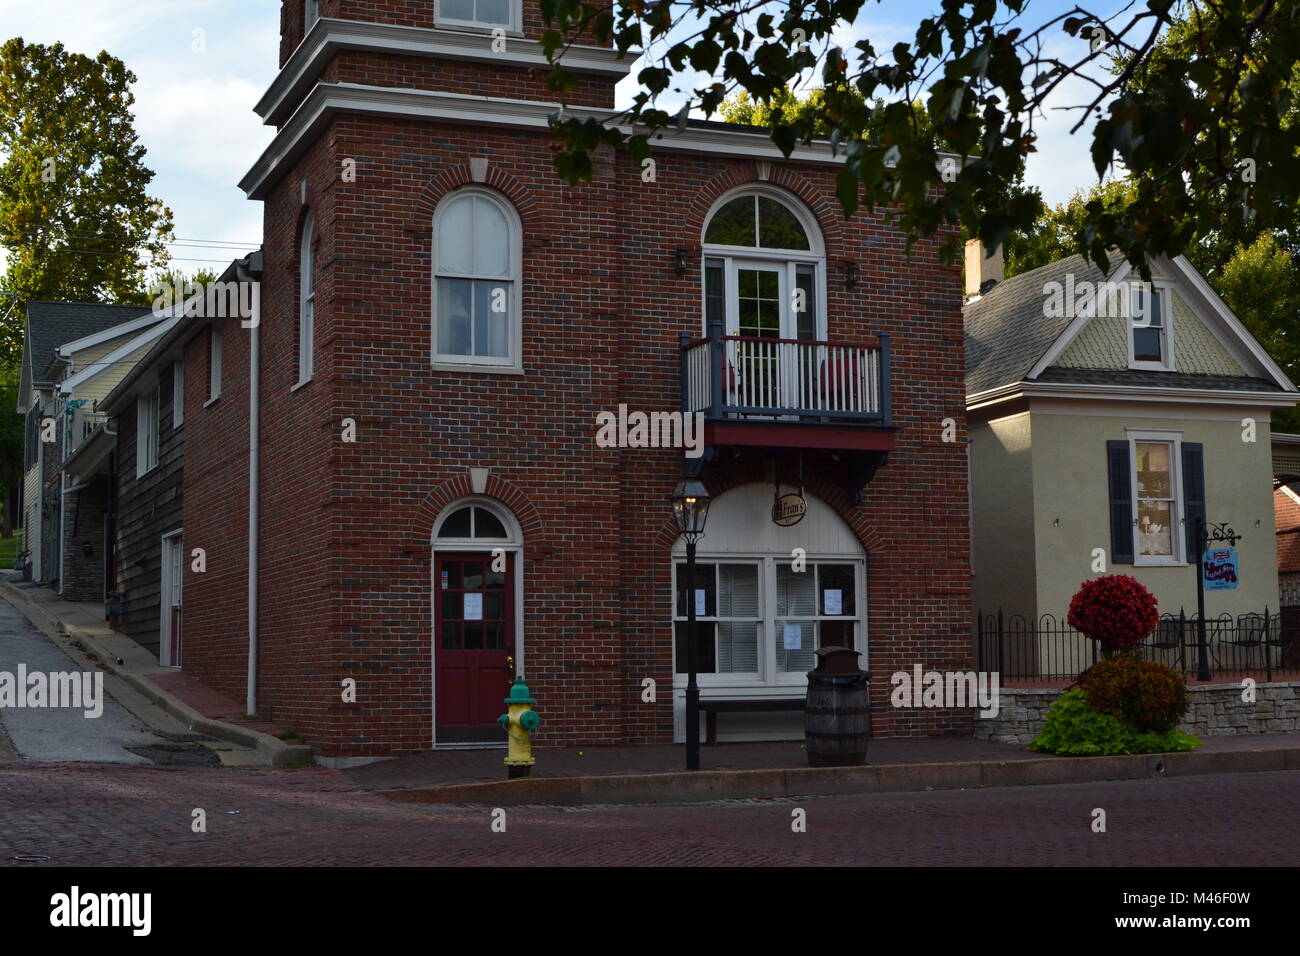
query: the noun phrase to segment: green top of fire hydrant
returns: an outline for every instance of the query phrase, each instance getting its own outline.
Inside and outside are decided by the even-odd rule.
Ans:
[[[504,701],[507,705],[514,704],[534,704],[537,702],[530,696],[530,692],[522,677],[516,677],[508,696]]]

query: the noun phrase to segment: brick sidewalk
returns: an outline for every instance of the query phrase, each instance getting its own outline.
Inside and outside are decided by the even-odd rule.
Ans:
[[[490,750],[443,750],[417,753],[341,771],[354,785],[367,790],[398,789],[499,781],[505,779],[504,749]],[[532,774],[536,778],[668,773],[685,770],[685,753],[683,745],[643,745],[626,747],[539,748],[534,751],[537,763]],[[868,748],[867,764],[883,765],[1038,760],[1047,757],[1015,745],[952,736],[946,737],[872,739]],[[701,747],[701,769],[706,770],[796,769],[808,766],[806,753],[801,742],[737,743]],[[1300,747],[1300,734],[1263,734],[1208,738],[1199,751],[1267,750],[1282,747]]]

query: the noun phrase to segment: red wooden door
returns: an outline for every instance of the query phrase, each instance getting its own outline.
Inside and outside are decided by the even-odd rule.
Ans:
[[[436,741],[444,743],[504,740],[504,734],[496,720],[505,710],[504,700],[511,682],[515,654],[514,609],[514,556],[508,553],[496,561],[491,554],[438,554],[434,571],[434,644],[436,712]]]

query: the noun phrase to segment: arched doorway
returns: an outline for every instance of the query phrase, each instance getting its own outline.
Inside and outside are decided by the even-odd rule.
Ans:
[[[435,523],[433,533],[432,592],[433,727],[435,747],[504,745],[503,735],[495,720],[504,711],[502,702],[514,675],[522,671],[522,534],[515,516],[498,502],[484,498],[466,498],[448,505]]]
[[[712,501],[705,533],[697,547],[696,603],[700,699],[755,700],[801,696],[818,647],[836,644],[858,649],[864,670],[867,665],[867,554],[850,527],[827,503],[807,494],[807,516],[797,525],[782,528],[771,521],[772,486],[760,482],[733,488]],[[688,596],[685,592],[685,544],[680,538],[673,548],[674,724],[677,740],[684,739],[684,699]],[[734,713],[719,716],[720,740],[802,739],[802,718],[796,713]]]

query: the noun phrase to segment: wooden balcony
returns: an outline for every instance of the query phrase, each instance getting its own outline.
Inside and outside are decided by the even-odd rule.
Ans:
[[[681,337],[682,412],[705,414],[705,446],[763,447],[777,449],[819,449],[854,452],[886,452],[894,447],[894,432],[891,413],[890,335],[881,332],[876,343],[758,338],[723,334],[720,323],[714,323],[707,338]]]

